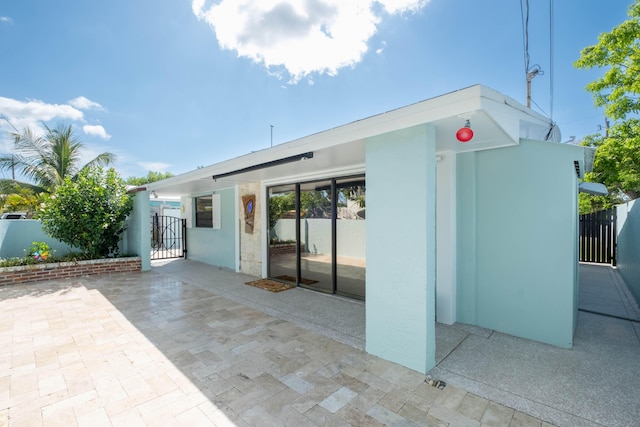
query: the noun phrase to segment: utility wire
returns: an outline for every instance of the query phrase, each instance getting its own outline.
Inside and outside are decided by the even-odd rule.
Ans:
[[[524,65],[525,75],[529,70],[529,64],[530,60],[529,53],[529,39],[528,35],[529,15],[529,1],[525,0],[526,2],[526,9],[523,4],[523,0],[520,0],[521,14],[522,27],[523,33],[523,43],[524,61]]]
[[[550,73],[550,118],[553,123],[554,92],[554,47],[555,43],[554,16],[554,1],[550,0],[549,3],[550,35],[549,40],[550,38],[550,67],[549,65]]]
[[[529,0],[520,0],[522,30],[523,35],[524,64],[527,87],[527,107],[533,104],[550,120],[550,128],[545,139],[549,139],[556,125],[553,120],[554,88],[554,58],[555,54],[554,49],[555,41],[554,4],[553,0],[549,0],[549,64],[550,76],[549,93],[550,113],[546,114],[542,108],[532,99],[531,92],[531,83],[534,77],[545,74],[539,64],[530,65],[529,42],[529,30],[530,8]]]

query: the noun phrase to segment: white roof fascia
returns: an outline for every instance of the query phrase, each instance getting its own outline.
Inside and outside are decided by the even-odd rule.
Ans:
[[[145,185],[149,191],[182,184],[201,179],[212,179],[213,176],[303,153],[332,147],[415,126],[457,116],[462,117],[476,111],[484,109],[515,143],[519,143],[520,129],[518,118],[543,126],[549,120],[530,110],[508,97],[482,85],[476,85],[456,91],[330,129],[275,146],[227,160],[173,177]]]
[[[482,108],[492,119],[497,126],[503,130],[514,143],[518,144],[521,138],[540,140],[544,141],[546,135],[552,125],[551,120],[523,106],[513,99],[498,93],[488,88],[484,87],[485,95],[492,93],[494,96],[483,96]]]

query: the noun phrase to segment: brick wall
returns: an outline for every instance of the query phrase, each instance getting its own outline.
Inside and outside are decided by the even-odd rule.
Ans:
[[[269,250],[271,255],[283,254],[292,253],[296,253],[296,247],[295,243],[291,243],[293,244],[285,244],[271,245]],[[301,244],[301,251],[304,252],[303,248],[305,247]]]
[[[142,269],[141,257],[129,257],[127,258],[114,258],[73,262],[40,264],[25,266],[0,268],[0,286],[4,285],[51,280],[57,280],[76,277],[103,274],[140,272]]]

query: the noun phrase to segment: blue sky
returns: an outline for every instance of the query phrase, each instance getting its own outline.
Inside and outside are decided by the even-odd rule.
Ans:
[[[521,8],[527,1],[511,0],[182,0],[21,0],[0,2],[0,112],[20,129],[25,126],[38,127],[41,120],[54,127],[58,123],[74,124],[75,132],[87,146],[87,157],[106,150],[117,154],[116,168],[123,177],[146,175],[149,170],[181,173],[271,146],[271,124],[274,145],[479,83],[526,103],[523,27]],[[550,0],[530,0],[529,29],[529,63],[539,65],[545,74],[533,79],[533,109],[551,117],[561,128],[563,141],[594,133],[605,123],[601,109],[594,109],[592,98],[583,87],[602,74],[602,70],[579,70],[572,67],[582,48],[597,43],[597,36],[627,19],[628,0],[553,1],[554,62],[550,61]],[[0,120],[0,150],[7,153],[12,147],[5,133],[11,130],[6,120]]]

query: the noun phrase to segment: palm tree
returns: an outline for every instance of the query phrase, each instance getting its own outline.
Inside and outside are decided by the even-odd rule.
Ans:
[[[20,133],[16,132],[11,134],[15,142],[14,155],[0,156],[0,170],[16,170],[32,182],[39,191],[52,192],[68,177],[73,178],[82,169],[93,166],[105,166],[110,164],[114,161],[115,157],[112,153],[104,152],[100,154],[83,166],[80,165],[80,157],[84,144],[76,138],[71,125],[60,124],[53,130],[43,123],[45,130],[44,135],[36,135],[31,129],[27,128]],[[22,186],[31,186],[27,183],[16,183]]]

